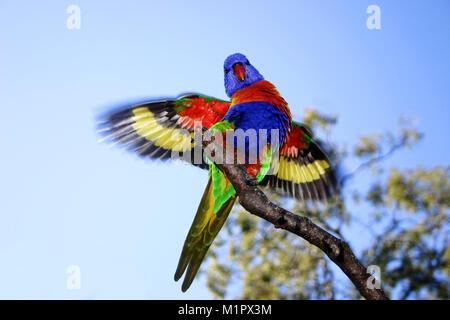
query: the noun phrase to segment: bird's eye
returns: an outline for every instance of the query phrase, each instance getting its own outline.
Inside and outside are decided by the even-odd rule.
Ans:
[[[230,69],[229,68],[225,68],[225,73],[231,72],[230,71]]]
[[[247,65],[251,65],[250,64],[249,60],[246,60],[245,64]]]

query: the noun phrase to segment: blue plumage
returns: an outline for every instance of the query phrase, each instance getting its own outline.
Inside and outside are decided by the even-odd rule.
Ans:
[[[237,91],[241,89],[249,86],[259,81],[264,79],[257,69],[251,65],[249,61],[244,54],[236,53],[227,58],[224,63],[224,80],[226,93],[230,97]],[[240,80],[235,76],[233,72],[233,67],[237,64],[242,64],[245,70],[245,80]]]
[[[235,129],[241,129],[245,132],[250,133],[246,130],[255,130],[256,134],[257,150],[266,145],[272,143],[273,150],[276,150],[287,137],[288,131],[283,129],[285,127],[284,123],[288,120],[286,115],[276,108],[271,104],[267,102],[248,102],[233,106],[225,116],[225,117],[222,119],[234,124]],[[248,159],[249,149],[249,143],[250,139],[246,135],[245,153]],[[272,142],[272,130],[278,130],[278,139]],[[259,134],[260,131],[265,129],[267,130],[267,140],[260,141],[260,139],[264,139],[264,136]],[[237,143],[235,138],[235,148],[238,148]]]

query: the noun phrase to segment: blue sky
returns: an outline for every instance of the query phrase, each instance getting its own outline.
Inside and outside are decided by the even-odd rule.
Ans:
[[[223,84],[222,63],[233,52],[243,52],[267,79],[275,84],[289,104],[296,119],[301,120],[302,108],[315,106],[322,112],[340,115],[334,138],[351,146],[364,133],[395,128],[398,118],[405,114],[417,118],[425,137],[413,150],[395,155],[388,163],[402,168],[448,164],[450,159],[448,147],[450,98],[450,4],[447,0],[423,1],[356,1],[315,1],[228,1],[221,3],[209,1],[4,1],[0,2],[0,92],[2,119],[0,130],[1,159],[0,166],[0,298],[81,298],[206,299],[211,297],[200,277],[184,295],[173,278],[182,245],[207,180],[205,172],[185,165],[153,163],[99,143],[95,128],[95,116],[120,102],[145,97],[177,96],[180,92],[198,92],[226,99]],[[67,290],[66,267],[77,264],[81,269],[81,290]],[[73,3],[81,8],[81,30],[68,30],[66,8]],[[368,30],[366,8],[374,3],[381,8],[381,30]]]

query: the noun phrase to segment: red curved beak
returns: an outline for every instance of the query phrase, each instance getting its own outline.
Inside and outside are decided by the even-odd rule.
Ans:
[[[235,75],[239,80],[243,81],[245,78],[245,69],[242,63],[237,63],[233,65],[233,70]]]

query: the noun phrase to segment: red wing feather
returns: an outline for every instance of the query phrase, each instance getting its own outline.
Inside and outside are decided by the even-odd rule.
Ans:
[[[177,156],[195,165],[206,169],[208,167],[203,158],[194,157],[193,147],[194,125],[204,128],[209,128],[224,117],[230,106],[230,102],[224,101],[201,95],[186,95],[177,99],[147,102],[126,106],[120,110],[107,115],[100,125],[100,130],[107,140],[113,141],[143,156],[152,158],[165,159],[171,158],[174,151],[178,153]]]
[[[293,122],[290,133],[285,143],[280,150],[280,155],[278,163],[278,169],[274,175],[267,175],[260,184],[269,186],[273,189],[281,191],[289,196],[303,200],[324,200],[332,195],[334,191],[335,183],[334,172],[331,167],[328,159],[326,155],[315,141],[311,137],[311,131],[301,124]]]

